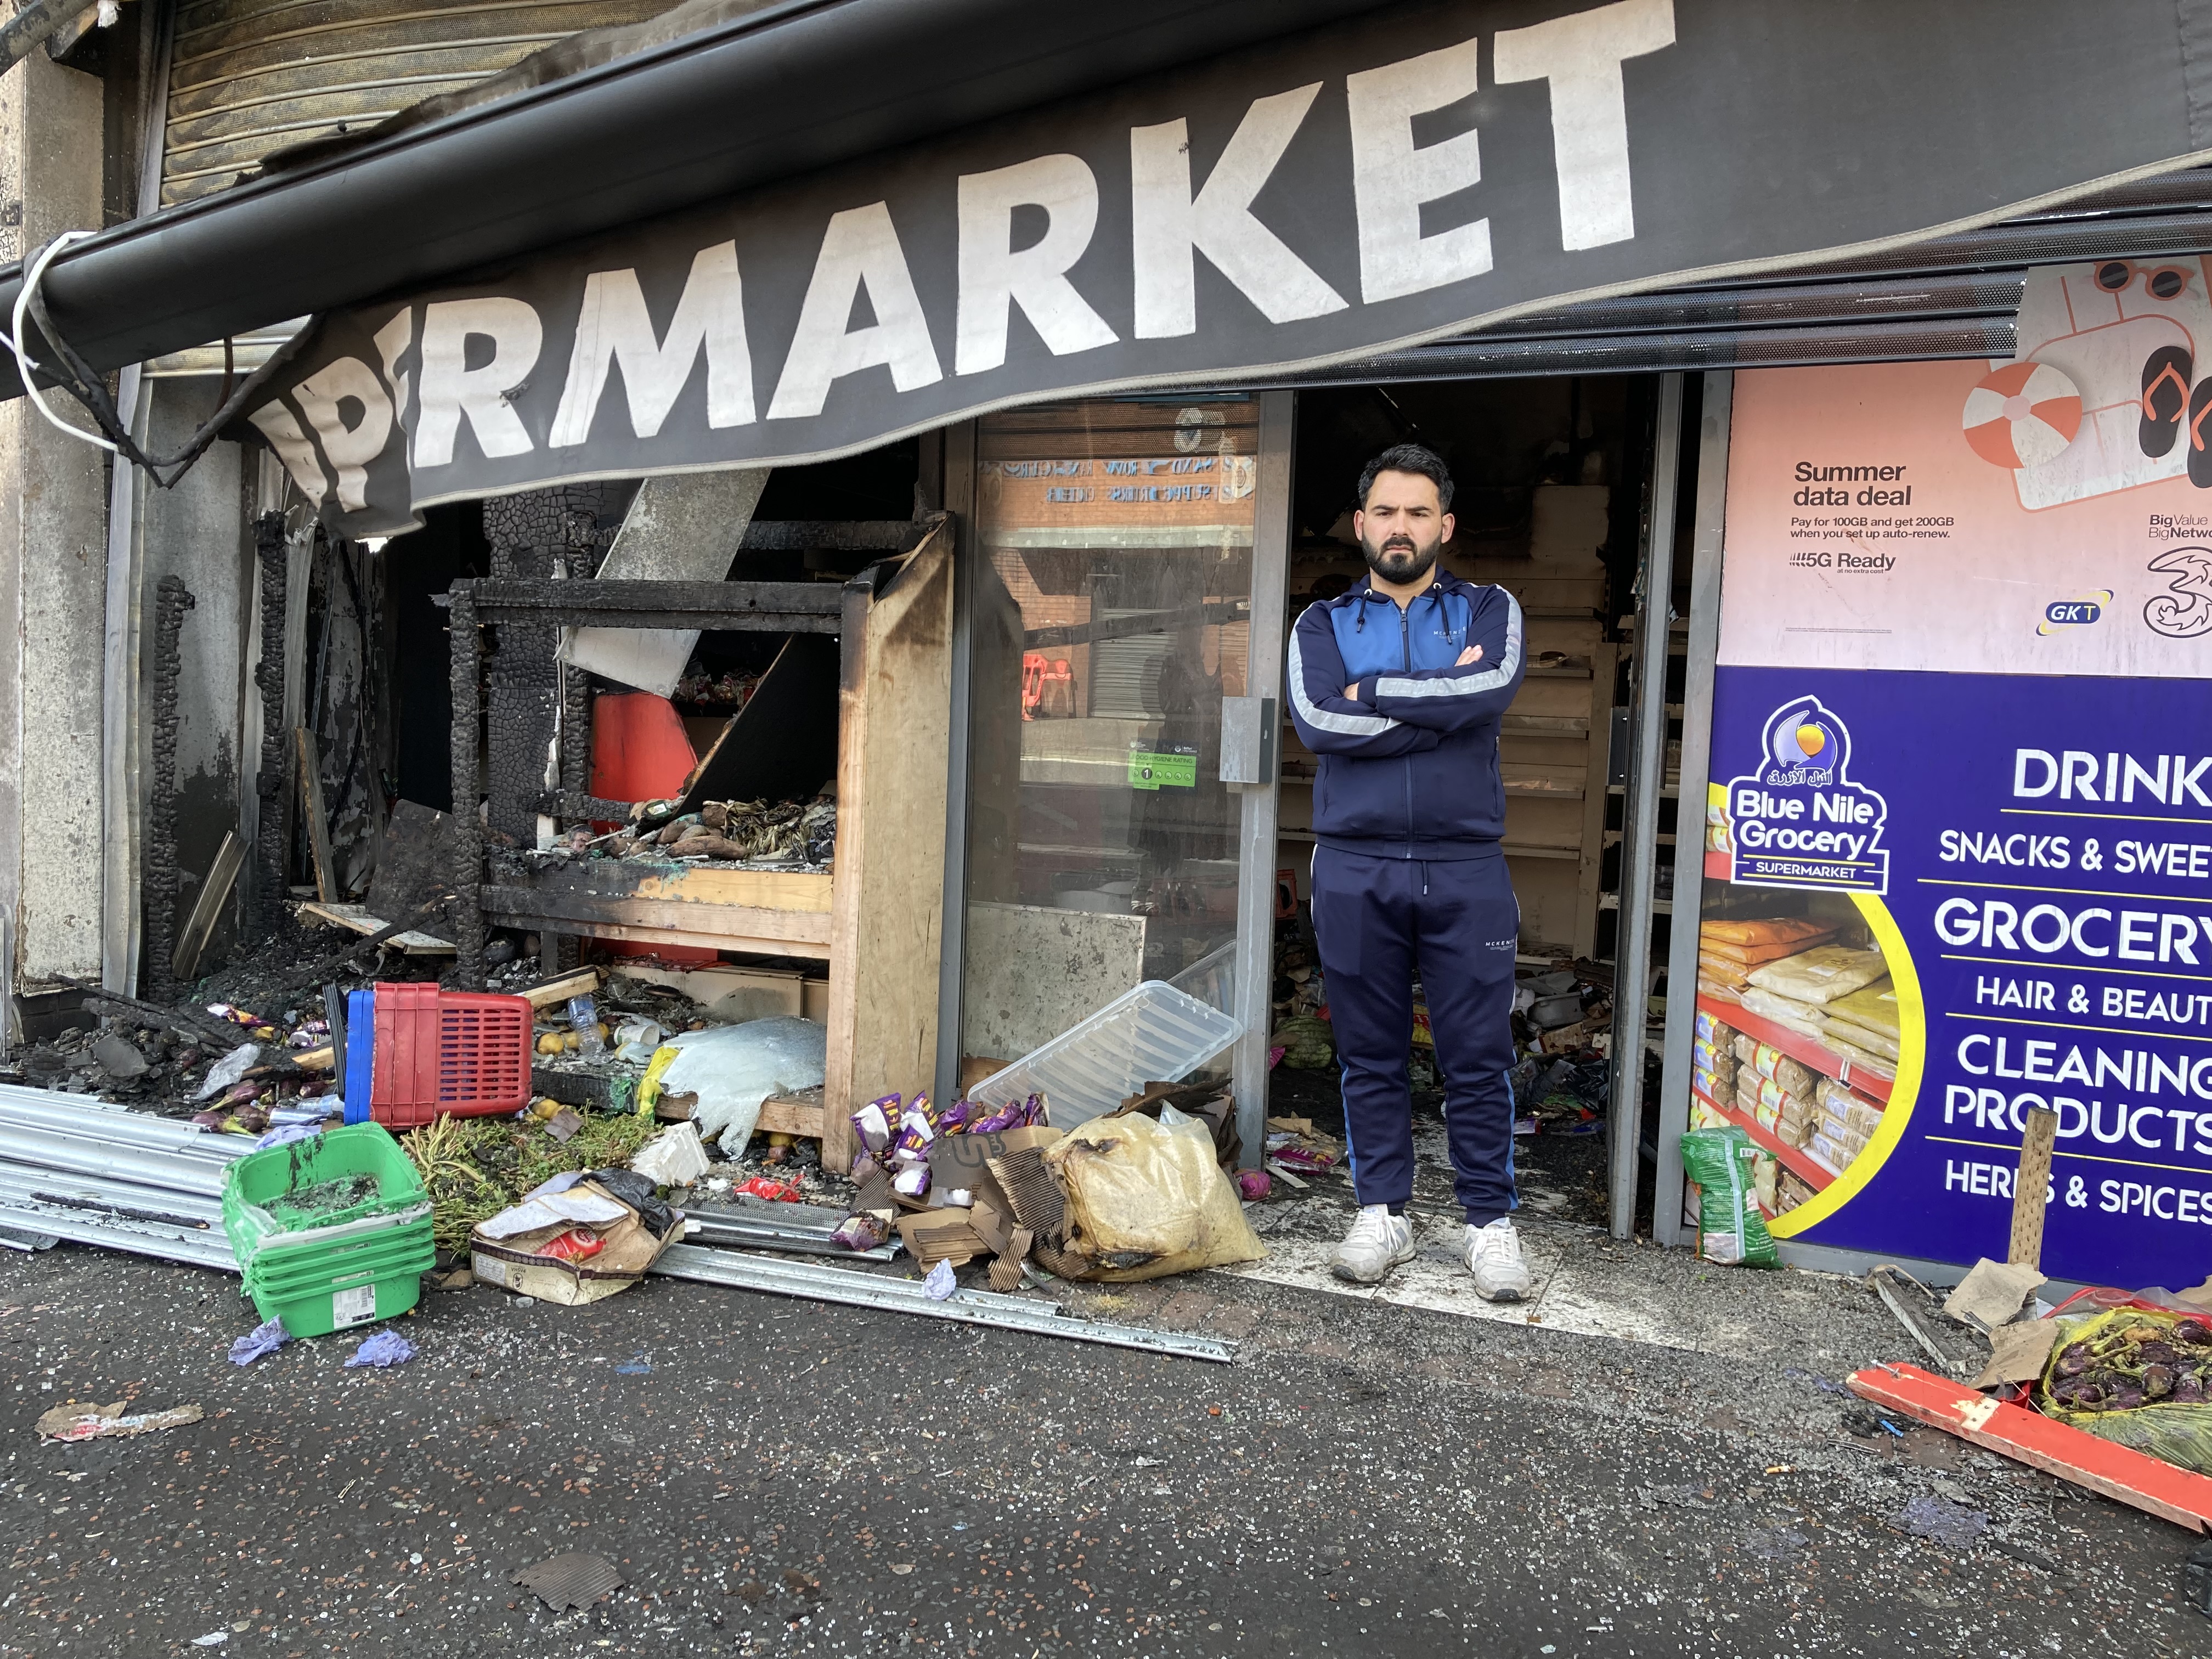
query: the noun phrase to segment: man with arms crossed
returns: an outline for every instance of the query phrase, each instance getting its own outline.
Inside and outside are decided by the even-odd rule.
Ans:
[[[1289,697],[1299,736],[1321,759],[1314,791],[1313,915],[1339,1054],[1358,1218],[1334,1259],[1336,1275],[1373,1284],[1416,1253],[1404,1208],[1412,1191],[1413,1159],[1408,1070],[1413,974],[1420,974],[1444,1089],[1449,1149],[1467,1224],[1462,1252],[1480,1296],[1499,1303],[1524,1299],[1531,1282],[1510,1216],[1514,1208],[1511,1004],[1519,912],[1501,848],[1504,809],[1497,747],[1500,721],[1523,676],[1523,631],[1520,607],[1504,588],[1469,584],[1436,568],[1453,530],[1451,478],[1441,459],[1419,445],[1400,445],[1376,457],[1362,473],[1354,526],[1370,575],[1340,598],[1308,607],[1294,628],[1288,660]]]

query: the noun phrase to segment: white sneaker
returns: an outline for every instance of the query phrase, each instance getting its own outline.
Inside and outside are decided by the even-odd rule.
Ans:
[[[1403,1216],[1393,1216],[1386,1205],[1364,1206],[1334,1258],[1333,1271],[1337,1278],[1352,1283],[1371,1284],[1381,1281],[1394,1267],[1413,1259],[1416,1252],[1411,1224]]]
[[[1500,1218],[1484,1226],[1467,1225],[1462,1256],[1474,1278],[1477,1295],[1491,1302],[1518,1303],[1528,1297],[1532,1279],[1523,1259],[1516,1232],[1509,1218]]]

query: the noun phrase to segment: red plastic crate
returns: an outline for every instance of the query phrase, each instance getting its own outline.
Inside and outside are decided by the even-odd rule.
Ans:
[[[443,1115],[512,1115],[529,1103],[533,1017],[531,1004],[523,996],[444,991],[433,983],[378,983],[376,987],[370,1109],[372,1120],[390,1128],[417,1127]]]

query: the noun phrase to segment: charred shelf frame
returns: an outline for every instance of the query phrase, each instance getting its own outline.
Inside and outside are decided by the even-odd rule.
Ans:
[[[891,554],[843,584],[731,580],[720,582],[489,579],[458,581],[449,590],[456,984],[481,989],[486,924],[757,951],[829,961],[828,1152],[836,1162],[852,1106],[889,1090],[911,1091],[931,1083],[936,1053],[947,803],[951,792],[954,516],[939,512],[911,525],[909,550]],[[648,866],[634,872],[603,860],[509,887],[486,883],[481,748],[502,739],[483,730],[481,695],[484,626],[521,622],[837,637],[836,779],[839,813],[833,872]],[[540,787],[528,791],[529,805],[557,818],[623,818],[631,804]]]

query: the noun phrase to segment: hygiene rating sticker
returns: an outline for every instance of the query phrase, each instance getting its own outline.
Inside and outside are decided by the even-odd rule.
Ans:
[[[1133,743],[1128,761],[1128,783],[1132,788],[1155,792],[1164,787],[1194,788],[1197,780],[1197,750],[1194,747],[1177,746],[1164,750],[1148,750]]]

